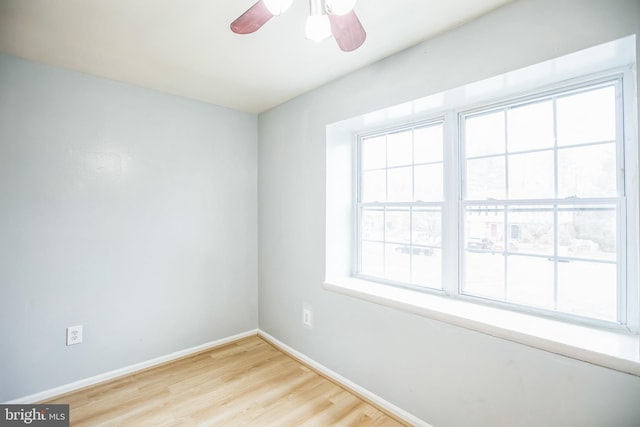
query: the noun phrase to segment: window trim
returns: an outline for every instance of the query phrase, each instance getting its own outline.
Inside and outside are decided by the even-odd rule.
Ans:
[[[331,298],[343,298],[346,305],[352,297],[363,303],[396,310],[420,327],[439,322],[507,340],[522,345],[640,377],[640,334],[625,330],[614,330],[533,316],[429,293],[409,290],[354,278],[355,220],[353,186],[344,184],[355,182],[357,175],[354,139],[358,132],[404,124],[446,111],[452,111],[464,105],[471,107],[492,99],[533,92],[534,88],[551,87],[576,81],[581,75],[605,75],[607,70],[622,70],[632,78],[625,78],[624,100],[625,119],[630,125],[625,134],[625,148],[638,143],[638,100],[636,92],[636,35],[631,35],[485,79],[465,82],[460,86],[441,90],[432,94],[374,110],[363,110],[355,116],[339,118],[326,124],[325,177],[325,247],[323,291],[332,293]],[[628,246],[636,251],[637,257],[626,256],[631,262],[640,265],[640,221],[630,220],[627,226]],[[625,166],[637,183],[640,173],[640,159],[625,152]],[[638,271],[633,277],[628,276],[630,301],[640,304]],[[627,193],[627,202],[637,214],[640,209],[640,194]],[[452,230],[443,229],[443,239],[457,239],[457,230],[455,226]],[[448,281],[451,267],[445,264],[443,280]],[[445,181],[445,192],[457,191],[448,187],[452,184]],[[454,133],[458,130],[445,127],[445,134]],[[452,165],[455,159],[448,159]]]
[[[518,94],[505,96],[491,101],[465,105],[398,124],[363,130],[356,134],[354,152],[355,157],[354,180],[354,253],[353,277],[458,300],[581,325],[638,333],[640,322],[636,300],[638,293],[638,269],[631,260],[632,256],[638,257],[638,243],[629,238],[630,224],[639,219],[637,197],[628,200],[629,193],[620,183],[632,182],[633,177],[625,171],[637,171],[638,150],[633,145],[635,127],[630,124],[635,112],[634,103],[629,101],[635,87],[632,67],[628,66],[575,78]],[[618,122],[615,127],[623,131],[616,137],[616,152],[618,168],[617,181],[620,190],[617,197],[612,199],[618,207],[618,237],[617,242],[618,258],[617,266],[619,279],[618,288],[618,323],[579,315],[468,295],[462,292],[464,243],[463,220],[465,201],[462,197],[466,174],[462,149],[463,117],[483,112],[521,105],[547,98],[553,98],[589,90],[600,85],[605,86],[615,81],[617,97],[619,90],[622,100],[616,103]],[[378,135],[384,135],[439,123],[443,123],[443,181],[444,201],[435,203],[442,207],[442,218],[455,216],[455,221],[442,221],[442,262],[442,289],[429,288],[367,275],[361,273],[361,193],[362,189],[361,148],[361,139]],[[506,210],[515,200],[503,200]],[[560,199],[548,199],[549,203],[557,203]],[[577,199],[578,203],[586,203],[585,199]],[[414,206],[413,202],[402,205]],[[447,150],[447,141],[452,142]]]

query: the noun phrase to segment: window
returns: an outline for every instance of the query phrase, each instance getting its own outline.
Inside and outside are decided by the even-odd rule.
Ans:
[[[464,240],[462,293],[491,299],[622,323],[623,319],[618,311],[618,297],[624,293],[619,287],[618,242],[624,234],[624,225],[617,222],[623,203],[622,183],[617,172],[622,144],[616,118],[621,98],[620,82],[616,80],[488,109],[461,115],[461,142],[464,152],[463,204]]]
[[[443,121],[436,121],[406,128],[394,129],[388,132],[365,135],[360,138],[360,156],[361,184],[359,188],[359,271],[361,275],[384,279],[391,282],[422,287],[441,288],[441,226],[444,195],[443,184]]]
[[[357,276],[402,286],[445,293],[451,296],[589,322],[626,325],[627,321],[626,284],[627,262],[626,223],[638,214],[626,205],[625,191],[639,191],[624,179],[623,76],[613,76],[476,108],[449,112],[436,119],[358,136],[357,235]],[[456,230],[444,243],[445,230]]]

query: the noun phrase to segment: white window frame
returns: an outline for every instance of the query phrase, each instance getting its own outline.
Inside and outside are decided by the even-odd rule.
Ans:
[[[582,77],[525,93],[475,105],[461,107],[397,126],[365,131],[358,133],[355,151],[357,161],[354,187],[355,231],[354,277],[436,294],[443,294],[449,297],[574,323],[616,329],[624,329],[638,334],[640,323],[640,308],[638,304],[638,264],[633,261],[638,259],[637,239],[639,214],[638,209],[638,155],[637,138],[629,116],[634,114],[634,75],[631,69],[626,68]],[[621,192],[615,200],[619,208],[618,231],[618,322],[610,322],[567,313],[481,298],[462,293],[464,237],[463,233],[465,201],[462,197],[464,163],[462,136],[462,117],[476,112],[528,102],[548,96],[554,96],[612,81],[617,81],[622,101],[617,103],[618,132],[616,144],[619,168],[618,175],[618,187]],[[442,121],[444,128],[443,160],[444,164],[444,200],[442,206],[442,290],[419,287],[406,283],[401,283],[360,274],[361,257],[360,252],[361,173],[360,150],[361,139],[376,134],[383,134],[437,122]],[[548,204],[557,203],[559,199],[548,199]],[[508,201],[504,208],[519,202]]]
[[[362,242],[362,210],[368,207],[379,207],[386,211],[387,207],[406,207],[412,212],[414,208],[427,207],[440,207],[443,218],[445,214],[446,192],[443,187],[444,200],[440,201],[382,202],[362,202],[362,144],[363,140],[380,136],[386,136],[396,133],[441,124],[443,128],[443,145],[447,141],[446,119],[441,115],[414,122],[408,125],[396,126],[358,134],[356,148],[357,168],[357,174],[354,194],[356,195],[355,207],[356,217],[356,251],[354,271],[358,277],[369,280],[379,281],[381,278],[361,273],[362,269],[362,255],[359,249]],[[407,282],[400,282],[387,279],[382,282],[417,290],[428,289],[433,292],[443,292],[443,290],[431,287],[427,288]],[[412,163],[412,178],[415,186],[415,163]],[[443,169],[447,162],[444,158],[446,151],[443,146]],[[410,245],[413,245],[412,232]],[[386,236],[382,239],[386,243]],[[385,170],[389,169],[387,164]],[[442,272],[445,269],[441,266]]]

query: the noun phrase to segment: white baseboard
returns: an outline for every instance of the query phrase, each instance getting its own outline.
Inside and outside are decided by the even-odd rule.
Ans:
[[[122,368],[70,383],[47,390],[6,402],[6,404],[32,404],[99,383],[110,380],[139,371],[193,354],[220,346],[257,334],[259,330],[255,329],[242,333],[210,342],[197,346],[172,353]]]
[[[356,384],[344,377],[294,349],[285,344],[262,330],[258,330],[258,335],[270,343],[284,352],[293,356],[330,379],[361,396],[393,415],[411,425],[423,427],[432,427],[431,425],[412,414],[396,406],[377,395]]]

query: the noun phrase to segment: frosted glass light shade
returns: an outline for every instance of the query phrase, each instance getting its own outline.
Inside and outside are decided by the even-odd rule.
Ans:
[[[344,15],[350,12],[354,7],[357,1],[358,0],[326,0],[326,4],[329,11],[330,10],[332,14],[339,15]]]
[[[323,14],[321,15],[313,15],[307,17],[306,26],[305,30],[307,38],[315,42],[319,42],[331,36],[331,32],[330,23],[327,14]]]
[[[279,15],[287,10],[292,4],[293,0],[262,0],[267,9],[274,15]]]

